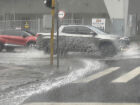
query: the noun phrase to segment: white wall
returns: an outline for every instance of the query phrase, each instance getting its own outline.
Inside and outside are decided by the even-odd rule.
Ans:
[[[115,19],[113,18],[122,19],[124,18],[124,0],[104,0],[105,4],[110,16],[110,18]]]

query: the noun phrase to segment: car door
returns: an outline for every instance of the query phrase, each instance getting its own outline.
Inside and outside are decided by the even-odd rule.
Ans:
[[[75,39],[77,43],[76,44],[77,47],[79,51],[83,51],[84,49],[84,52],[87,48],[89,46],[94,43],[94,38],[92,34],[93,33],[92,30],[85,26],[77,26],[77,31],[76,38]]]
[[[5,37],[4,38],[6,39],[6,43],[11,44],[20,45],[24,45],[25,41],[26,41],[24,37],[22,35],[21,31],[15,30],[9,30],[5,32]]]
[[[6,31],[2,31],[1,39],[2,37],[4,39],[6,44],[12,44],[14,42],[12,41],[13,39],[12,31],[10,30],[4,30]]]
[[[60,36],[60,41],[61,39],[60,43],[60,47],[64,50],[74,51],[76,48],[76,43],[75,36],[77,32],[77,30],[75,26],[67,26],[65,27],[64,27]]]
[[[65,27],[62,32],[65,34],[62,36],[66,38],[62,39],[65,41],[65,44],[63,45],[67,46],[68,49],[72,51],[82,51],[86,49],[88,45],[93,43],[94,38],[92,34],[93,33],[92,30],[87,27],[83,26],[67,26],[69,27]]]

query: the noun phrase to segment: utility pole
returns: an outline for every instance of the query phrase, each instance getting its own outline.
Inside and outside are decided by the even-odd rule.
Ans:
[[[59,8],[59,1],[57,0],[58,1],[52,0],[44,0],[44,2],[45,6],[51,9],[52,19],[52,26],[51,33],[50,48],[51,51],[50,56],[50,65],[54,66],[53,65],[54,61],[53,63],[54,57],[53,58],[54,53],[54,29],[55,15],[55,7],[57,10],[56,11],[57,25],[57,68],[59,68],[59,20],[58,16]],[[56,2],[57,6],[56,8],[55,4]]]
[[[51,10],[52,16],[52,23],[51,36],[51,40],[50,47],[51,51],[50,58],[50,65],[53,65],[53,61],[54,49],[54,28],[55,14],[55,0],[52,0],[52,12]]]
[[[52,23],[51,34],[50,47],[50,52],[51,50],[50,55],[50,65],[53,66],[53,62],[54,48],[54,28],[55,14],[55,0],[44,0],[44,2],[45,6],[51,9],[52,19]]]

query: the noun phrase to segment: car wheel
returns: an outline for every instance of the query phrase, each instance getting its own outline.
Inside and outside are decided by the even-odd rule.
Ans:
[[[111,43],[105,43],[101,44],[99,48],[101,53],[101,56],[106,57],[111,57],[115,55],[117,53],[116,50],[115,46]]]
[[[0,43],[0,53],[3,49],[3,44]]]
[[[6,51],[9,52],[13,52],[14,50],[14,48],[10,47],[6,48]]]

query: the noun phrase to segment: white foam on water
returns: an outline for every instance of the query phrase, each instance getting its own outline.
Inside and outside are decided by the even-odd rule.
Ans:
[[[46,54],[42,51],[41,51],[34,49],[30,49],[32,50],[28,50],[24,52],[19,53],[19,55],[17,52],[17,57],[20,56],[18,57],[23,57],[27,59],[36,58],[42,58],[46,57]]]
[[[17,53],[11,53],[13,52],[9,53],[4,53],[0,54],[2,55],[0,63],[5,64],[9,64],[24,65],[35,65],[42,64],[46,63],[48,59],[50,56],[51,55],[46,54],[42,51],[36,50],[37,49],[33,49],[29,50],[21,51]]]
[[[33,84],[28,87],[20,88],[15,91],[15,90],[8,93],[2,96],[0,96],[0,105],[18,105],[22,103],[27,99],[33,95],[36,94],[44,92],[47,92],[52,89],[63,86],[67,84],[69,84],[79,79],[80,78],[81,78],[85,75],[90,72],[96,71],[100,69],[105,65],[97,61],[89,60],[82,60],[85,65],[85,67],[78,70],[73,71],[70,73],[68,75],[56,78],[55,78],[52,80],[47,80],[41,83],[35,84]]]
[[[140,47],[140,46],[137,45],[139,44],[133,43],[132,43],[126,51],[124,51],[122,55],[125,56],[132,56],[140,54],[140,49],[139,51]]]

